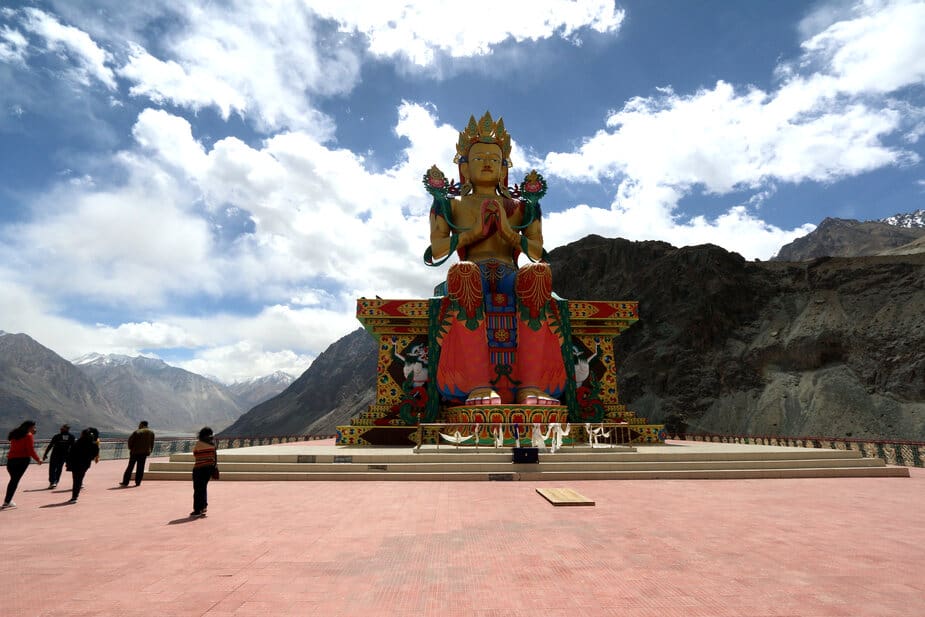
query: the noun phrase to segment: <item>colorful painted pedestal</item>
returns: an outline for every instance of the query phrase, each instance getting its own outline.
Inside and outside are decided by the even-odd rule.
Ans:
[[[579,404],[570,409],[564,405],[550,406],[506,405],[441,407],[435,421],[450,424],[501,423],[572,423],[573,439],[586,440],[582,426],[591,409],[596,409],[595,422],[623,422],[629,430],[622,432],[626,443],[656,443],[664,441],[663,425],[649,424],[645,418],[638,418],[619,403],[613,346],[613,339],[638,319],[638,303],[634,301],[568,301],[572,343],[587,363],[579,374],[588,376],[575,385]],[[409,414],[425,395],[423,386],[416,390],[411,384],[414,374],[415,351],[428,345],[429,300],[366,299],[357,300],[357,318],[378,342],[377,383],[376,401],[367,411],[352,419],[350,426],[337,426],[337,445],[417,445],[417,423],[408,421]],[[423,430],[424,443],[435,443],[439,437],[435,429]]]

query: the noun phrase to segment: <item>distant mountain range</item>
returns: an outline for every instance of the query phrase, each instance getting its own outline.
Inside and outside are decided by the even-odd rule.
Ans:
[[[860,221],[848,219],[825,218],[814,231],[782,247],[772,261],[805,261],[821,257],[852,257],[863,256],[913,254],[925,252],[925,210],[919,210],[908,214],[899,214],[876,221]]]
[[[280,373],[227,386],[152,358],[115,355],[87,354],[71,363],[25,334],[11,334],[0,331],[0,423],[11,428],[24,419],[35,419],[45,432],[51,433],[64,421],[78,427],[93,425],[108,433],[123,433],[133,430],[141,419],[148,420],[156,433],[190,433],[207,424],[218,430],[227,426],[256,403],[276,395],[291,383],[293,377]]]
[[[588,300],[638,299],[641,320],[616,339],[618,378],[621,400],[640,415],[667,424],[669,429],[734,434],[855,437],[925,440],[925,252],[908,250],[908,245],[922,242],[924,211],[890,218],[904,225],[827,219],[806,239],[801,250],[780,250],[790,261],[752,262],[714,245],[677,248],[663,242],[635,242],[591,236],[550,252],[555,291],[563,297]],[[360,329],[332,344],[289,389],[249,411],[227,430],[240,434],[302,432],[330,433],[373,401],[377,346],[369,334]]]
[[[102,430],[120,432],[135,428],[129,416],[110,402],[91,379],[71,363],[24,334],[0,333],[0,425],[10,430],[26,419],[35,420],[43,433],[53,434],[61,423],[68,422],[78,426],[95,426]],[[0,438],[7,437],[4,431]]]
[[[224,428],[247,410],[229,388],[201,376],[179,368],[173,367],[158,359],[116,355],[102,356],[95,354],[91,357],[85,356],[74,361],[75,365],[95,383],[105,398],[129,417],[148,420],[152,427],[162,427],[170,430],[193,431],[206,425]]]

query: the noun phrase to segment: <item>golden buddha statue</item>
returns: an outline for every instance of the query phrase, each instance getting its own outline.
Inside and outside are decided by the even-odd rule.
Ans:
[[[501,118],[496,123],[487,111],[477,123],[472,116],[465,131],[460,132],[455,161],[459,166],[460,184],[448,183],[444,174],[434,165],[423,180],[435,200],[430,215],[430,247],[424,257],[428,265],[440,265],[455,251],[462,260],[449,268],[445,296],[437,322],[440,351],[436,374],[437,391],[444,400],[457,404],[474,405],[507,404],[558,405],[567,381],[563,358],[563,341],[557,304],[552,300],[551,272],[544,259],[540,197],[545,194],[546,183],[534,169],[519,186],[508,187],[511,141]],[[522,253],[530,263],[518,268],[518,259]]]

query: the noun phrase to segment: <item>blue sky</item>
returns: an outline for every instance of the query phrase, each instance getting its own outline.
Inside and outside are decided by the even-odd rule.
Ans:
[[[69,359],[90,352],[152,355],[228,382],[282,370],[299,375],[328,344],[357,327],[354,311],[357,296],[425,297],[445,271],[423,267],[429,201],[419,178],[435,162],[450,176],[457,130],[487,109],[503,117],[514,140],[512,180],[536,167],[551,184],[543,205],[547,250],[592,234],[685,245],[711,243],[763,260],[828,216],[869,220],[922,208],[925,191],[925,2],[636,2],[541,0],[528,3],[287,0],[272,3],[90,0],[5,3],[0,14],[0,330],[29,334]]]

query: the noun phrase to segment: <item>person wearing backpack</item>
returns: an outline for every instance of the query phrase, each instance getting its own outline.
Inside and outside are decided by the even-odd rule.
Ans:
[[[77,503],[85,475],[94,461],[98,461],[99,451],[98,431],[92,427],[83,430],[69,453],[66,464],[67,468],[72,474],[72,495],[68,503]]]
[[[52,437],[47,446],[42,458],[46,460],[51,451],[51,459],[49,463],[49,489],[54,489],[57,485],[66,462],[68,452],[75,442],[75,438],[69,431],[69,425],[65,424],[60,427],[60,432]]]

